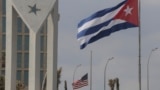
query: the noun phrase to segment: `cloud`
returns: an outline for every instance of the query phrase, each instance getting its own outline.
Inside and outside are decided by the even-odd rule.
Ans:
[[[159,6],[160,5],[160,1],[158,0],[139,0],[141,1],[141,5],[154,6]]]

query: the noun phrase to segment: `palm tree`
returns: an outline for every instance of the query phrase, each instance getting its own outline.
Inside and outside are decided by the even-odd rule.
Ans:
[[[109,84],[108,85],[110,86],[111,90],[114,90],[115,80],[113,79],[109,79]]]
[[[119,79],[117,78],[115,79],[116,83],[116,86],[117,90],[119,90]]]
[[[57,71],[57,89],[59,88],[59,84],[61,83],[60,77],[61,78],[62,67],[60,67]]]
[[[67,81],[65,79],[64,84],[65,82],[64,86],[64,89],[67,90]]]
[[[61,83],[60,77],[61,78],[62,67],[60,67],[57,71],[57,89],[59,88],[59,84]],[[44,82],[42,86],[43,88],[42,89],[46,90],[46,86],[47,80],[46,82],[47,78],[46,76],[44,79]]]

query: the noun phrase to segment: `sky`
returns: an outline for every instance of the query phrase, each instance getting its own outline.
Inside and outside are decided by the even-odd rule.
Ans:
[[[92,0],[59,0],[59,12],[60,16],[58,32],[58,68],[62,66],[62,72],[61,81],[62,81],[60,85],[59,90],[64,90],[64,81],[67,80],[68,90],[72,90],[73,75],[75,68],[80,64],[82,65],[76,69],[74,80],[80,79],[84,74],[89,73],[90,75],[90,56],[92,50],[92,90],[104,90],[104,70],[106,63],[109,58],[114,57],[114,59],[110,61],[107,66],[106,75],[106,90],[110,90],[108,83],[109,79],[119,78],[120,86],[120,90],[139,90],[138,73],[138,28],[131,28],[113,33],[109,36],[101,39],[93,43],[88,45],[84,50],[80,50],[80,46],[78,41],[76,37],[77,33],[77,25],[80,21],[85,18],[96,12],[105,8],[109,8],[115,6],[123,0],[100,0],[96,1]],[[160,36],[159,28],[160,24],[159,20],[160,12],[159,10],[160,6],[160,0],[141,0],[141,9],[140,13],[141,17],[140,19],[141,23],[141,54],[142,86],[142,90],[147,90],[147,63],[149,58],[150,61],[149,66],[149,70],[150,90],[160,90],[160,80],[159,75],[160,77],[160,71],[157,69],[160,68],[160,49],[158,49],[152,53],[152,49],[156,48],[160,48]],[[89,85],[79,89],[82,90],[90,90],[90,82]]]

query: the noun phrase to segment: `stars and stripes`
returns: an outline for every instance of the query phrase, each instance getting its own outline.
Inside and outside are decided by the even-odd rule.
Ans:
[[[72,83],[73,89],[79,89],[80,88],[88,85],[88,73],[86,74],[79,80],[77,80],[77,81]]]

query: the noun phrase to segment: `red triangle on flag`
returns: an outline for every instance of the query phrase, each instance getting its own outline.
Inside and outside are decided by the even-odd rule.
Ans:
[[[138,15],[138,0],[127,0],[127,1],[120,11],[118,13],[114,18],[115,19],[121,19],[133,24],[137,26],[139,26]]]

